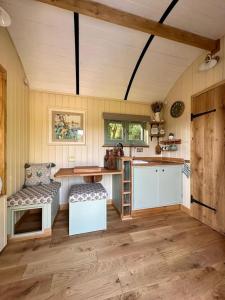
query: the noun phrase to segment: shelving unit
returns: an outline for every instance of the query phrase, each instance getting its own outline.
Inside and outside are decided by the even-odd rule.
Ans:
[[[152,142],[152,138],[156,137],[158,140],[160,137],[164,137],[166,135],[164,134],[159,134],[161,133],[155,134],[151,134],[151,130],[153,126],[157,127],[158,128],[158,132],[160,131],[160,127],[166,122],[164,121],[157,122],[155,121],[151,121],[150,124],[150,128],[151,126],[150,131],[150,137]]]
[[[127,219],[131,218],[132,202],[132,165],[131,167],[132,162],[131,158],[126,158],[126,157],[122,159],[122,203],[122,211],[121,218],[123,219]]]
[[[121,175],[114,175],[113,178],[113,204],[116,209],[120,215],[122,220],[130,219],[131,217],[132,205],[132,159],[129,157],[121,157],[117,158],[117,169],[122,171]]]

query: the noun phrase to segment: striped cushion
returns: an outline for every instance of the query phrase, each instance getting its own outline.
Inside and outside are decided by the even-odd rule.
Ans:
[[[42,204],[51,203],[55,196],[59,190],[61,185],[61,183],[55,181],[49,184],[44,184],[32,186],[27,187],[22,189],[7,199],[8,207],[19,206],[31,205]]]
[[[72,186],[70,191],[69,200],[70,203],[77,202],[87,201],[100,200],[107,199],[107,193],[103,186],[99,183],[91,183],[89,184],[76,184]]]

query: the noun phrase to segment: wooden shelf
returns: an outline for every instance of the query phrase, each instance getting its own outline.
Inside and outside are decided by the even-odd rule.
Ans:
[[[145,148],[149,148],[149,145],[137,144],[132,145],[124,144],[123,143],[123,147],[129,148],[133,147],[132,148],[136,147]],[[106,144],[102,145],[102,147],[113,148],[114,146],[109,144]]]
[[[129,203],[124,203],[123,206],[126,207],[130,207],[132,205]]]
[[[170,150],[172,149],[168,149],[166,150],[162,150],[162,152],[173,152],[178,150],[179,149]]]
[[[150,137],[164,137],[166,135],[164,134],[151,134]]]
[[[151,125],[161,125],[165,123],[165,121],[163,120],[159,122],[155,121],[151,121],[150,124]]]
[[[54,177],[56,178],[67,177],[74,177],[76,176],[81,177],[90,176],[105,175],[109,175],[122,174],[122,171],[118,170],[111,170],[103,168],[98,172],[94,172],[84,173],[86,172],[74,173],[73,170],[75,168],[61,168],[63,169],[59,169],[59,171],[55,173]]]
[[[128,220],[132,219],[132,215],[130,214],[126,215],[124,215],[121,217],[122,221]]]
[[[167,145],[177,144],[181,144],[181,139],[175,139],[171,140],[165,140],[160,142],[160,144]]]
[[[125,157],[118,157],[117,160],[117,168],[122,170],[122,176],[114,176],[113,179],[113,204],[116,208],[122,220],[126,220],[131,218],[132,206],[132,161],[133,161],[131,157]]]
[[[150,137],[152,142],[152,138],[155,137],[159,139],[160,137],[164,137],[166,135],[164,134],[151,134]]]

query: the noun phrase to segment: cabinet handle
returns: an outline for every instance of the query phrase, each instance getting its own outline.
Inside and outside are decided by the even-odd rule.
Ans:
[[[166,170],[162,169],[162,173],[163,172]]]
[[[155,171],[158,172],[158,170]]]

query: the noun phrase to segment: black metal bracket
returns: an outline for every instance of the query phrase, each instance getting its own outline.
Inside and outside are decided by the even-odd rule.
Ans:
[[[80,67],[79,50],[80,46],[79,45],[79,15],[78,13],[74,13],[74,32],[75,50],[75,64],[76,82],[76,95],[79,95],[80,93]]]
[[[214,109],[209,111],[208,111],[196,114],[192,114],[191,112],[191,121],[192,121],[196,118],[201,116],[204,115],[214,112],[216,112],[216,109]]]
[[[216,214],[217,210],[216,209],[209,206],[195,199],[194,198],[191,194],[191,203],[195,203],[207,208],[215,212]]]
[[[136,64],[132,74],[129,82],[128,85],[124,99],[125,100],[127,100],[129,95],[130,90],[134,79],[138,70],[145,55],[145,54],[147,51],[155,36],[154,35],[150,35],[150,36],[144,47]],[[163,14],[158,23],[163,24],[165,20],[168,16],[179,0],[172,0],[171,2]]]

